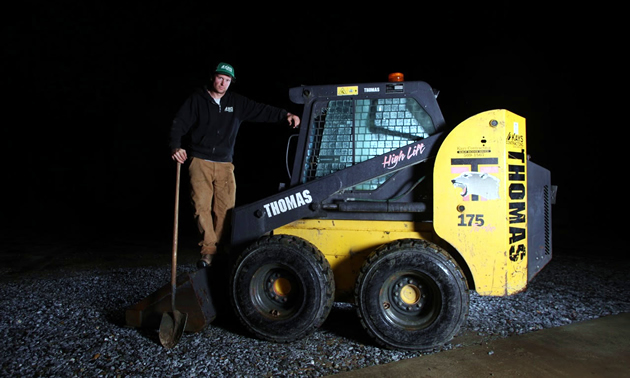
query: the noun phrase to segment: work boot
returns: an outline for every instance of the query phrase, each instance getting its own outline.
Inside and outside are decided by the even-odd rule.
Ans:
[[[200,260],[196,264],[198,269],[202,269],[211,266],[213,255],[209,254],[202,254],[202,256]]]

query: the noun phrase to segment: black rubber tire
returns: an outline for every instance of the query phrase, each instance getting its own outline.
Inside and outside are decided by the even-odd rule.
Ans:
[[[252,334],[261,339],[276,342],[290,342],[302,338],[321,326],[329,314],[334,300],[334,278],[328,262],[322,253],[310,243],[298,237],[279,235],[264,237],[244,251],[236,262],[231,281],[231,297],[233,310],[242,323]]]
[[[371,253],[361,269],[355,288],[355,297],[358,315],[362,325],[377,343],[387,348],[409,350],[429,350],[445,344],[455,336],[467,317],[469,308],[469,293],[467,283],[462,271],[448,253],[437,246],[424,240],[404,239],[381,246]]]

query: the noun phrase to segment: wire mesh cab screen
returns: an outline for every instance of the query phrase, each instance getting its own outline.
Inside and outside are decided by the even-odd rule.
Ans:
[[[316,108],[308,137],[308,146],[303,173],[302,182],[306,182],[332,173],[404,146],[415,141],[428,137],[436,132],[436,128],[430,116],[418,103],[414,98],[402,97],[398,98],[364,99],[343,99],[329,101],[322,106]],[[384,176],[358,184],[352,190],[374,190],[386,180],[388,176]]]

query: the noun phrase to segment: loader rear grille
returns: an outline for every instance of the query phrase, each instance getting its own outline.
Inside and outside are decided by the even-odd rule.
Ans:
[[[551,240],[551,230],[552,226],[551,221],[551,209],[552,203],[550,185],[545,185],[543,189],[544,197],[544,229],[545,237],[544,235],[545,243],[545,255],[549,255],[552,253]]]
[[[527,222],[528,230],[528,281],[531,281],[536,274],[542,270],[552,257],[552,205],[555,199],[555,186],[551,185],[550,177],[550,173],[547,169],[543,168],[528,160],[527,166],[528,178],[527,186],[528,206]]]

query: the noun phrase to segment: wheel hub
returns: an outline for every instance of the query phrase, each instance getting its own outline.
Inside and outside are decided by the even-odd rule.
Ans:
[[[272,299],[278,302],[283,303],[287,302],[290,294],[292,290],[292,285],[290,280],[284,277],[278,272],[273,272],[275,273],[270,274],[266,284],[268,296]]]
[[[278,278],[274,280],[272,287],[274,293],[279,296],[288,296],[291,291],[291,284],[289,280],[285,278],[281,277]]]
[[[414,305],[418,303],[420,299],[422,294],[420,288],[413,284],[404,285],[400,291],[400,297],[403,302],[408,305]]]
[[[410,277],[402,277],[394,284],[392,293],[394,301],[397,308],[405,312],[416,312],[422,309],[425,301],[426,295],[423,291],[423,286],[416,280]]]

